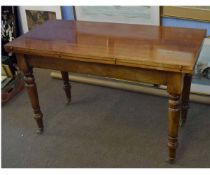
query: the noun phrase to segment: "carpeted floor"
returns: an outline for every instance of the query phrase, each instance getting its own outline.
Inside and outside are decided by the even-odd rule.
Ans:
[[[35,129],[36,127],[35,122],[32,118],[32,110],[25,90],[18,95],[8,103],[2,107],[2,167],[24,167],[28,168],[37,167],[51,167],[55,168],[68,167],[120,167],[124,168],[135,167],[167,167],[171,168],[176,167],[180,168],[185,167],[210,167],[210,106],[200,104],[192,103],[189,113],[189,119],[185,127],[180,129],[179,146],[177,154],[177,162],[173,165],[166,163],[167,153],[167,99],[162,97],[130,92],[78,83],[72,83],[72,102],[69,106],[65,104],[65,95],[62,88],[64,82],[57,80],[51,79],[49,75],[50,71],[35,69],[35,75],[39,93],[41,108],[44,115],[45,131],[43,135],[35,135]]]

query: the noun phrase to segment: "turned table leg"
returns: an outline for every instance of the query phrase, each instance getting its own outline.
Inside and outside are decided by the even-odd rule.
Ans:
[[[168,116],[168,139],[169,157],[169,162],[172,163],[174,162],[176,156],[177,140],[178,135],[178,131],[180,116],[180,96],[177,96],[173,94],[169,94],[169,99]]]
[[[181,117],[180,125],[183,126],[184,126],[185,123],[187,119],[187,115],[189,107],[189,100],[190,92],[192,77],[192,75],[186,74],[185,74],[184,78],[182,96],[182,102]]]
[[[71,101],[71,85],[69,81],[68,72],[61,71],[62,78],[64,83],[64,88],[63,86],[66,96],[67,100],[67,104],[69,104]]]
[[[40,109],[38,96],[35,80],[34,78],[32,68],[30,71],[24,74],[25,85],[27,88],[28,93],[31,103],[34,113],[34,119],[36,120],[38,127],[37,133],[42,133],[44,128],[43,123],[43,119],[42,121],[43,115]]]
[[[42,121],[43,116],[42,111],[41,113],[39,102],[37,89],[34,76],[33,77],[33,72],[32,68],[28,65],[27,61],[24,56],[21,55],[17,57],[18,64],[20,68],[20,69],[24,74],[25,85],[27,88],[28,95],[30,99],[31,104],[33,109],[34,114],[34,118],[38,126],[38,128],[37,133],[40,134],[43,132],[44,128],[43,123],[43,119]]]
[[[168,142],[169,158],[169,162],[172,163],[175,161],[176,155],[176,151],[178,143],[178,133],[180,117],[181,103],[181,99],[180,99],[182,87],[182,81],[183,83],[182,75],[177,73],[173,73],[175,74],[171,74],[168,78],[167,90],[169,94],[168,109]]]

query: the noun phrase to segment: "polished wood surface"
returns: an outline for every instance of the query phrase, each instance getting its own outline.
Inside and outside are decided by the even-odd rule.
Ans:
[[[197,60],[197,56],[205,34],[205,30],[164,27],[139,25],[91,22],[77,21],[71,21],[57,20],[55,21],[49,21],[13,41],[5,46],[8,51],[12,51],[16,53],[21,53],[48,56],[59,58],[71,59],[83,61],[122,65],[128,66],[149,68],[159,70],[165,70],[177,72],[192,73],[194,67]]]
[[[32,69],[35,67],[40,68],[53,69],[61,71],[64,84],[64,89],[69,102],[71,99],[71,87],[68,77],[68,72],[74,72],[134,81],[150,83],[158,85],[166,85],[169,96],[168,107],[168,139],[169,161],[174,162],[176,155],[176,150],[178,143],[178,128],[181,119],[182,123],[186,122],[192,73],[197,60],[205,33],[204,30],[150,26],[107,23],[86,22],[82,22],[55,20],[57,21],[49,21],[9,43],[5,45],[6,51],[16,53],[19,67],[24,74],[29,96],[39,130],[40,134],[43,130],[42,113],[39,106],[38,95]]]
[[[171,73],[167,72],[155,70],[150,70],[124,66],[115,65],[103,64],[97,63],[83,62],[73,60],[69,60],[61,59],[59,62],[57,59],[53,59],[45,57],[35,56],[27,56],[28,63],[34,67],[43,68],[48,68],[56,70],[62,70],[66,72],[71,72],[88,74],[119,79],[123,79],[133,81],[141,81],[147,83],[153,83],[165,85],[167,84],[167,75]]]

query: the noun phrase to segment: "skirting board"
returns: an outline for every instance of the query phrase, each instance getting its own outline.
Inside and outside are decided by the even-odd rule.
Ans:
[[[210,86],[208,85],[206,85],[193,83],[191,85],[191,93],[194,94],[206,96],[209,96],[210,98]],[[165,89],[166,89],[166,86],[162,85],[161,84],[160,88]]]
[[[70,73],[69,79],[72,81],[83,83],[85,83],[95,85],[108,87],[131,91],[144,93],[154,95],[162,96],[166,96],[168,95],[166,91],[166,90],[155,87],[154,86],[149,84],[139,83],[121,80],[111,79],[112,78],[94,76],[77,74],[78,73]],[[190,101],[207,104],[210,104],[210,96],[206,95],[200,95],[191,93],[190,96]],[[52,71],[50,75],[52,78],[61,79],[61,73],[56,71]]]

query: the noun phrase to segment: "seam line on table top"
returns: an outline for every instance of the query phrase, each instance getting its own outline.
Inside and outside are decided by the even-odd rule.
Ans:
[[[114,58],[114,63],[116,66],[117,59],[118,58]]]

